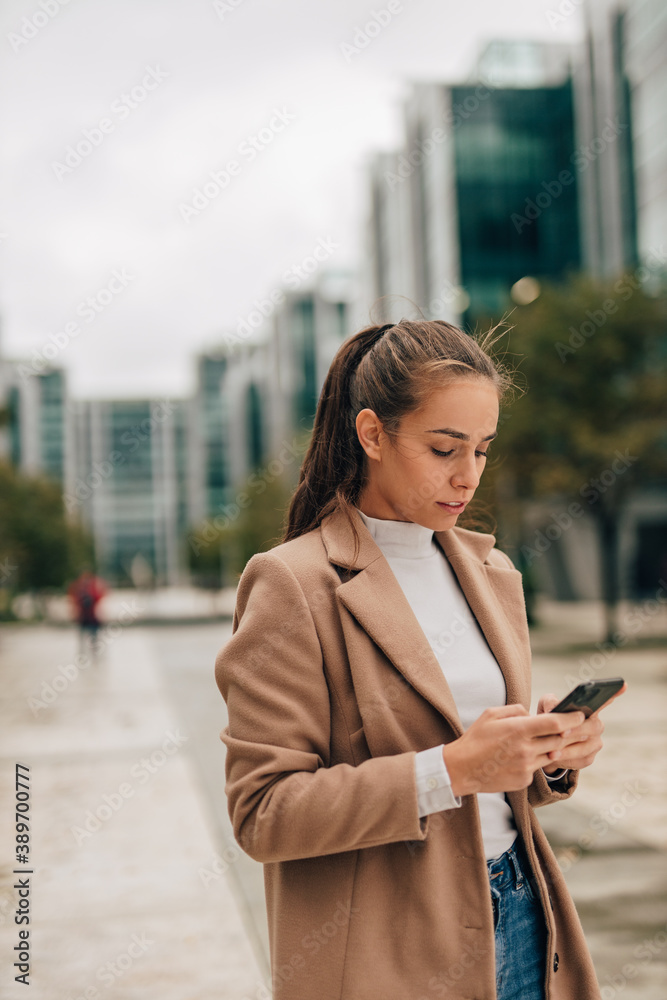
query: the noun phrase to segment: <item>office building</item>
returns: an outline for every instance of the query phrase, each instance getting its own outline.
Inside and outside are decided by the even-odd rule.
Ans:
[[[79,517],[93,534],[98,571],[115,584],[137,583],[178,584],[184,580],[183,541],[189,520],[187,461],[189,452],[188,439],[187,404],[181,400],[96,400],[76,403],[73,412],[76,465],[77,474],[73,488],[64,494],[65,507],[70,515]]]
[[[0,357],[0,404],[6,413],[5,425],[0,436],[0,455],[21,471],[33,476],[42,475],[55,481],[65,489],[72,476],[70,430],[68,413],[71,403],[68,395],[66,374],[62,368],[50,367],[38,371],[27,361],[14,361]]]
[[[573,76],[576,98],[576,124],[577,146],[580,151],[578,177],[581,190],[579,204],[584,266],[588,272],[601,278],[612,278],[637,264],[635,181],[633,162],[632,115],[630,87],[625,64],[625,5],[613,0],[596,0],[585,4],[586,39],[576,63]]]
[[[405,296],[430,316],[474,325],[476,318],[502,314],[512,303],[509,290],[524,276],[556,278],[580,267],[580,246],[577,207],[577,179],[571,160],[575,145],[573,100],[568,47],[505,43],[493,46],[480,58],[478,79],[458,85],[422,84],[414,86],[405,106],[405,143],[400,153],[379,155],[372,168],[369,238],[370,301],[389,294]],[[396,312],[403,314],[402,302]]]

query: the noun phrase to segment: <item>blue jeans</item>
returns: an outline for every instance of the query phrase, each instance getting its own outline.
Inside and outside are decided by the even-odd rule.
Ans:
[[[497,1000],[544,1000],[544,984],[546,972],[547,944],[547,929],[541,902],[531,878],[531,867],[521,840],[518,836],[511,848],[497,858],[487,861],[493,907],[495,936]]]

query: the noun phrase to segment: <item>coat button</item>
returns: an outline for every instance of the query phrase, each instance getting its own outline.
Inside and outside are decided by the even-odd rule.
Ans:
[[[555,953],[554,956],[553,966],[553,970],[555,973],[558,969],[559,965],[559,958],[558,953]]]

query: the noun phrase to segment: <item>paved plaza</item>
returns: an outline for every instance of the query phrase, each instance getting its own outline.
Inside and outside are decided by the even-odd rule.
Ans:
[[[98,662],[76,661],[78,637],[74,629],[63,625],[10,625],[0,628],[4,683],[0,700],[0,759],[3,802],[14,802],[16,763],[30,767],[31,867],[14,859],[14,812],[4,809],[1,818],[0,952],[3,966],[2,995],[8,998],[135,1000],[251,1000],[268,997],[268,945],[261,866],[242,853],[233,840],[224,793],[224,748],[218,736],[226,721],[225,706],[212,677],[215,654],[231,633],[231,621],[168,625],[128,622],[108,635]],[[604,1000],[666,1000],[667,908],[666,898],[667,800],[665,782],[667,683],[667,617],[663,606],[651,612],[645,604],[638,628],[627,626],[628,641],[617,647],[595,649],[603,616],[597,604],[539,604],[540,626],[533,629],[534,707],[541,693],[563,694],[579,679],[622,675],[630,688],[606,713],[605,745],[593,767],[583,771],[573,799],[540,809],[537,813],[556,851],[574,897],[595,961]],[[29,879],[31,992],[14,980],[13,962],[20,926],[14,923],[19,879]],[[14,875],[15,867],[31,875]]]

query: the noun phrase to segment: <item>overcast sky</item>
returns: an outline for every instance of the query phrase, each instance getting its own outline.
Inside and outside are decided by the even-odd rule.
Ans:
[[[352,0],[71,0],[62,7],[59,0],[5,0],[0,9],[1,93],[0,323],[3,353],[19,358],[58,340],[56,363],[66,366],[75,397],[183,395],[193,386],[193,357],[231,329],[323,240],[330,267],[353,268],[359,263],[366,215],[365,166],[375,150],[395,148],[401,141],[401,98],[411,80],[457,81],[467,77],[482,44],[497,37],[572,41],[581,35],[580,9],[552,26],[546,13],[558,9],[559,0],[392,0],[393,15],[364,49],[349,52],[357,30],[390,4]],[[192,212],[194,192],[234,160],[225,189]],[[80,163],[66,151],[82,142]]]

